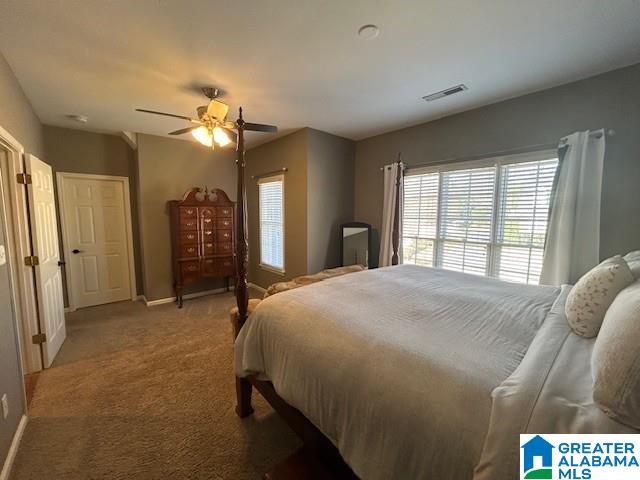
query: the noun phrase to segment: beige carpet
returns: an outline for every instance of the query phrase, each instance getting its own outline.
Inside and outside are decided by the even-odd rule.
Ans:
[[[183,309],[179,310],[172,304],[148,308],[140,302],[126,302],[84,309],[67,315],[67,338],[53,367],[42,374],[37,385],[28,423],[10,479],[256,479],[300,446],[298,440],[258,394],[254,394],[255,415],[241,421],[234,413],[235,398],[232,368],[232,335],[227,313],[236,300],[230,293],[186,301]]]

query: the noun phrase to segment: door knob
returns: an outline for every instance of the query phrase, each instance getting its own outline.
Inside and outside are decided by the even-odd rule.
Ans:
[[[73,254],[77,254],[82,252],[78,249],[73,249],[72,252]]]

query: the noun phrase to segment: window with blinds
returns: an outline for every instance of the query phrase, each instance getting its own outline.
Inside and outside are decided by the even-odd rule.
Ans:
[[[280,272],[284,272],[284,176],[277,176],[260,179],[258,183],[259,193],[260,237],[260,266],[276,270]]]
[[[455,164],[406,172],[404,183],[402,240],[402,262],[495,277],[506,280],[532,284],[538,284],[542,265],[542,256],[547,229],[550,199],[558,161],[555,153],[546,152],[496,158],[468,164]]]

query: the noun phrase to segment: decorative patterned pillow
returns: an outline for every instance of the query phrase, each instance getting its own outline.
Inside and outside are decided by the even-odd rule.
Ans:
[[[581,277],[569,294],[565,306],[565,312],[569,323],[572,329],[577,335],[587,338],[595,337],[598,333],[607,310],[619,292],[633,282],[634,278],[625,260],[619,255],[604,261]]]
[[[640,342],[640,281],[636,281],[630,286],[621,291],[607,311],[601,330],[595,342],[591,363],[594,382],[594,402],[611,417],[636,429],[640,429],[640,350],[638,346]]]
[[[636,250],[638,251],[633,251],[629,253],[623,257],[627,263],[632,273],[636,279],[640,279],[640,250]]]

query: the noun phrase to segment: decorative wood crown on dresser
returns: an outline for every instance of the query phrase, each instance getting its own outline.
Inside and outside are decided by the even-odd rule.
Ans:
[[[182,200],[169,201],[171,221],[172,249],[172,258],[175,292],[179,307],[182,308],[182,294],[184,286],[206,278],[225,277],[227,292],[229,288],[229,278],[235,275],[234,221],[235,217],[235,203],[230,200],[225,192],[219,189],[197,188],[187,190]]]

